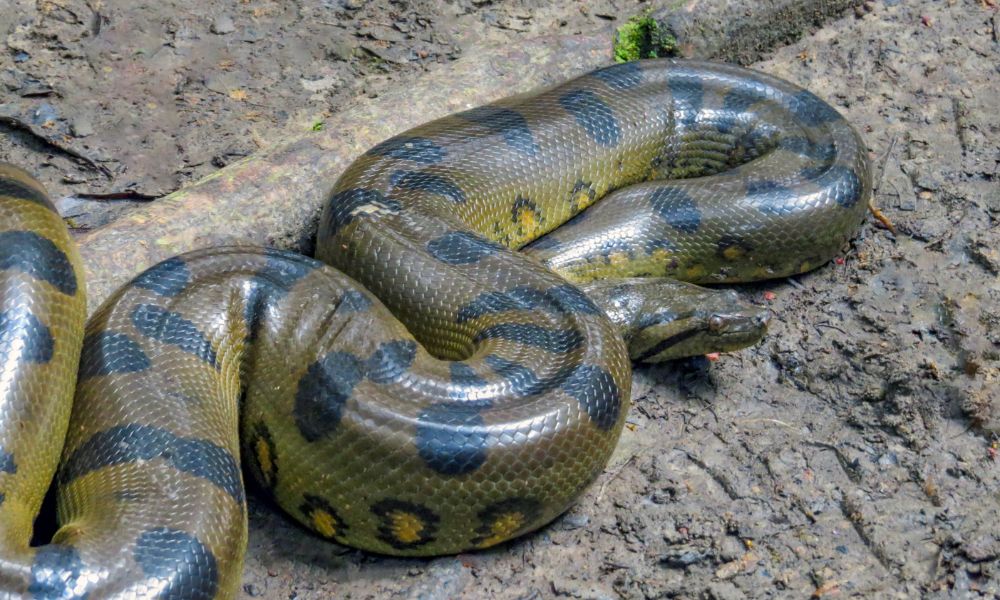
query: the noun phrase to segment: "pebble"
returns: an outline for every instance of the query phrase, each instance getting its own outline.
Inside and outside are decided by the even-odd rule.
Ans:
[[[210,27],[211,32],[218,35],[223,35],[231,33],[235,31],[235,25],[231,17],[227,15],[221,15],[214,19]]]

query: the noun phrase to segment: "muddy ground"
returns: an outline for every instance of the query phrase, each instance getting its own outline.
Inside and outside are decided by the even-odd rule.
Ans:
[[[632,412],[616,456],[576,507],[539,533],[487,552],[429,560],[390,559],[322,543],[261,500],[253,499],[243,596],[267,598],[728,598],[780,596],[991,597],[1000,595],[1000,391],[1000,17],[992,0],[878,0],[753,65],[808,87],[835,105],[864,133],[877,174],[875,202],[895,226],[895,234],[871,218],[842,259],[805,276],[742,288],[748,298],[768,305],[777,316],[763,344],[710,362],[700,358],[636,371]],[[97,0],[14,0],[0,20],[0,158],[23,164],[37,172],[77,227],[105,222],[134,201],[163,195],[292,132],[317,126],[343,104],[402,85],[488,42],[517,43],[522,37],[607,29],[644,5],[616,1],[536,4],[495,0],[425,2],[165,0],[150,6]]]

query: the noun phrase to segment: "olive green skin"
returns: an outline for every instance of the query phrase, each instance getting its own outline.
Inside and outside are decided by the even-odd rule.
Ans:
[[[216,598],[236,595],[246,538],[246,510],[239,451],[258,482],[288,513],[321,536],[378,553],[428,555],[488,547],[542,526],[564,511],[602,470],[618,439],[629,405],[630,363],[738,347],[760,339],[767,315],[719,293],[656,277],[673,276],[702,282],[750,280],[798,273],[822,264],[840,250],[862,221],[871,178],[859,138],[835,111],[811,94],[774,78],[725,65],[661,60],[612,66],[555,87],[429,123],[380,144],[358,159],[335,184],[321,220],[317,256],[341,271],[292,253],[235,247],[194,252],[159,263],[113,294],[83,328],[83,285],[76,251],[40,186],[19,169],[0,167],[0,548],[0,592],[31,597]],[[61,526],[50,545],[29,548],[32,523],[61,451],[57,513]],[[655,178],[699,175],[697,179],[651,182]],[[566,228],[544,235],[578,214]]]

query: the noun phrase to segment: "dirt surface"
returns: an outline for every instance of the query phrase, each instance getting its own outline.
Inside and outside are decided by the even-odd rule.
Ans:
[[[637,370],[630,419],[612,463],[577,505],[548,528],[488,552],[429,560],[389,559],[323,543],[256,498],[251,500],[251,533],[242,596],[269,598],[727,598],[785,596],[1000,597],[1000,390],[1000,94],[1000,16],[990,0],[880,0],[753,66],[806,86],[838,107],[864,133],[878,175],[875,202],[895,225],[895,235],[871,219],[842,260],[800,277],[742,288],[747,297],[770,306],[776,317],[765,343],[743,352]],[[18,1],[0,16],[7,51],[0,62],[0,157],[34,169],[81,219],[105,219],[82,194],[158,196],[207,173],[287,131],[308,129],[358,94],[380,94],[485,43],[606,27],[643,6],[629,3],[564,3],[536,9],[531,2],[219,2],[164,2],[142,7],[125,2]]]

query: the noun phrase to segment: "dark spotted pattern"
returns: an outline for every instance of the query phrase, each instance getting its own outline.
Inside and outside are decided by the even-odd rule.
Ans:
[[[447,402],[430,405],[419,414],[415,442],[419,453],[428,467],[439,473],[447,475],[461,475],[479,468],[487,459],[487,433],[484,427],[479,405],[468,402]]]
[[[602,81],[614,90],[627,90],[635,87],[643,82],[643,72],[638,62],[626,62],[597,70],[590,75]]]
[[[803,90],[792,98],[789,108],[795,116],[795,117],[804,122],[819,125],[841,120],[841,116],[834,108],[811,92]]]
[[[180,293],[189,283],[191,274],[186,263],[180,257],[173,257],[156,265],[135,278],[132,283],[135,287],[147,289],[161,296],[172,297]]]
[[[84,349],[80,365],[79,378],[84,379],[116,373],[131,373],[143,371],[151,367],[150,360],[137,342],[125,334],[118,332],[103,330],[94,333],[85,338],[83,344]]]
[[[512,205],[511,212],[511,219],[513,223],[520,223],[523,215],[526,212],[530,214],[538,214],[538,205],[526,197],[518,196]]]
[[[367,296],[359,291],[353,290],[348,290],[342,295],[339,310],[347,312],[363,312],[369,309],[372,305],[372,300]]]
[[[473,388],[486,384],[485,380],[477,374],[475,370],[466,363],[458,362],[452,362],[449,367],[450,373],[450,378],[452,383],[462,388]]]
[[[695,123],[702,108],[704,100],[704,87],[699,77],[680,74],[668,76],[668,84],[673,102],[674,113],[679,123],[689,127]]]
[[[507,145],[521,153],[530,156],[534,155],[538,150],[532,133],[525,119],[519,112],[506,108],[494,106],[484,106],[475,108],[456,115],[487,129],[490,133],[502,135]]]
[[[377,156],[386,156],[398,159],[424,164],[432,164],[442,161],[446,155],[446,150],[432,140],[424,138],[407,136],[397,136],[374,146],[365,154]]]
[[[590,90],[575,90],[567,93],[559,99],[559,103],[562,108],[573,115],[579,125],[584,128],[589,136],[601,146],[609,147],[617,145],[621,138],[621,129],[611,107]]]
[[[75,295],[78,286],[76,275],[66,254],[48,239],[36,233],[27,231],[0,231],[0,247],[3,251],[0,255],[0,271],[11,269],[25,273],[36,279],[47,282],[66,295]]]
[[[415,342],[408,340],[398,340],[381,344],[366,362],[366,374],[369,380],[377,384],[388,384],[398,381],[411,366],[416,355],[417,347]]]
[[[159,589],[155,600],[213,600],[220,580],[216,558],[209,548],[198,539],[183,531],[163,527],[146,531],[139,535],[132,555],[147,577],[156,582],[155,588]]]
[[[763,213],[779,216],[797,211],[799,208],[794,201],[797,195],[794,191],[773,181],[765,180],[747,182],[747,193],[754,203],[755,207]]]
[[[371,512],[380,519],[379,531],[378,538],[397,550],[406,550],[416,548],[434,541],[440,520],[439,516],[427,507],[416,503],[394,499],[386,499],[378,502],[371,507]],[[407,515],[417,518],[422,526],[418,532],[418,539],[407,541],[401,540],[396,537],[393,526],[393,518],[403,515]]]
[[[555,388],[555,383],[551,380],[544,380],[540,378],[528,367],[524,365],[496,355],[487,355],[483,360],[491,369],[509,385],[511,393],[518,397],[527,397],[548,392]]]
[[[322,359],[310,365],[305,375],[301,378],[295,395],[294,416],[298,428],[306,440],[312,442],[331,434],[337,427],[342,417],[344,405],[355,387],[364,377],[364,366],[357,357],[347,352],[336,351],[328,354]]]
[[[265,264],[257,274],[255,279],[258,283],[265,282],[281,293],[285,293],[303,278],[314,270],[323,266],[320,262],[296,253],[268,248],[264,252],[268,258]]]
[[[738,251],[739,255],[743,255],[752,251],[753,247],[743,238],[739,236],[730,234],[722,235],[717,244],[717,255],[723,258],[727,258],[732,255],[734,251]]]
[[[561,383],[561,389],[576,400],[587,413],[593,423],[602,430],[609,430],[617,423],[621,409],[621,398],[620,391],[611,374],[599,366],[593,365],[580,365],[567,377]]]
[[[520,525],[512,532],[501,532],[507,534],[499,537],[512,537],[525,530],[529,526],[537,521],[542,509],[542,504],[534,498],[507,498],[507,499],[491,504],[476,514],[481,524],[476,531],[477,535],[470,541],[473,546],[478,547],[498,536],[497,525],[504,526],[503,520],[509,519]]]
[[[175,346],[181,350],[196,356],[212,367],[218,368],[217,356],[211,342],[193,323],[178,313],[167,310],[159,306],[151,304],[139,304],[131,314],[132,323],[141,334],[149,338],[167,344]]]
[[[861,180],[853,170],[841,165],[834,165],[824,172],[817,180],[817,184],[825,187],[840,186],[840,193],[836,194],[837,202],[842,208],[850,208],[854,207],[863,195],[862,191],[863,189]]]
[[[553,287],[543,291],[527,286],[519,286],[504,292],[484,292],[472,301],[458,310],[456,322],[463,323],[488,315],[518,310],[529,310],[540,309],[555,315],[568,313],[573,314],[599,314],[599,308],[584,294],[577,288],[569,284]]]
[[[273,436],[265,423],[257,422],[253,426],[247,440],[246,448],[250,459],[249,463],[256,472],[257,480],[262,482],[267,492],[271,493],[277,482],[279,471],[279,464],[276,447]],[[262,453],[267,453],[263,457]]]
[[[52,358],[54,350],[54,340],[50,329],[33,314],[22,308],[16,308],[0,312],[0,356],[12,359],[18,356],[28,362],[40,364],[48,363]]]
[[[13,454],[2,448],[0,448],[0,473],[15,474],[17,471],[17,466]]]
[[[325,221],[321,224],[325,227],[325,232],[328,236],[332,237],[338,234],[340,230],[353,222],[360,207],[371,206],[392,212],[398,212],[401,208],[400,202],[386,197],[379,191],[366,189],[349,189],[337,193],[329,198]]]
[[[313,530],[328,539],[340,539],[349,528],[348,524],[342,519],[337,511],[333,508],[331,504],[321,497],[313,494],[305,494],[303,497],[304,502],[300,505],[299,509],[305,518],[307,522],[313,523]],[[329,519],[332,531],[323,531],[316,527],[315,522],[319,518]]]
[[[695,233],[701,226],[702,214],[695,200],[686,192],[682,189],[677,187],[664,186],[656,188],[650,195],[649,200],[652,210],[668,223],[673,229],[686,233]]]
[[[0,196],[5,196],[24,200],[35,203],[55,212],[55,207],[46,195],[32,187],[14,179],[0,178]]]
[[[462,265],[475,264],[485,257],[495,254],[503,248],[499,245],[480,236],[466,232],[452,232],[431,240],[427,244],[427,249],[434,258],[443,262],[454,265]]]
[[[224,491],[240,504],[245,500],[238,462],[228,450],[205,440],[179,436],[160,427],[136,424],[115,426],[95,434],[69,455],[64,462],[59,473],[59,485],[67,485],[82,476],[106,467],[140,461],[163,460],[178,470],[206,480]]]
[[[396,171],[390,179],[395,188],[412,191],[419,191],[444,197],[457,204],[466,203],[466,196],[463,190],[446,176],[435,173],[419,171]]]
[[[89,593],[80,590],[85,588],[80,580],[85,574],[86,567],[75,548],[62,544],[49,544],[38,548],[31,569],[31,579],[27,592],[36,600],[89,600]]]
[[[581,333],[576,329],[555,329],[529,323],[500,323],[484,328],[473,338],[477,342],[498,339],[510,341],[543,349],[548,352],[560,354],[564,354],[579,348],[583,341]]]

